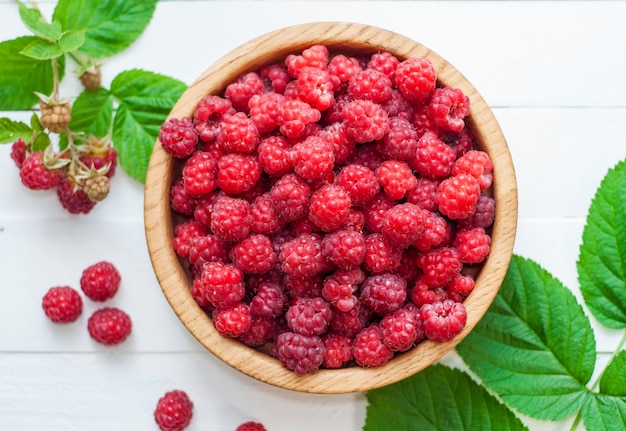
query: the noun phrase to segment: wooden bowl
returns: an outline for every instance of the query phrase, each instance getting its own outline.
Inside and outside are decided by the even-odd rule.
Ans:
[[[278,387],[310,393],[344,393],[368,390],[390,384],[410,376],[431,365],[456,346],[478,322],[494,299],[505,275],[512,255],[517,223],[517,187],[513,164],[505,138],[491,110],[477,91],[459,71],[433,51],[411,39],[387,30],[366,25],[338,22],[323,22],[286,27],[255,38],[231,51],[208,68],[187,90],[173,108],[169,117],[191,117],[197,103],[207,94],[220,94],[229,83],[245,72],[256,70],[262,65],[284,59],[288,54],[298,53],[314,44],[325,44],[331,52],[370,54],[379,51],[389,51],[401,59],[420,56],[429,59],[435,67],[440,85],[460,88],[471,99],[471,114],[466,120],[474,132],[478,147],[489,154],[494,164],[494,177],[492,193],[496,203],[496,213],[492,233],[491,251],[476,279],[475,289],[464,301],[468,315],[466,328],[451,341],[439,344],[426,340],[404,353],[398,354],[385,365],[375,368],[352,367],[336,370],[322,369],[315,373],[299,376],[283,367],[280,362],[264,353],[248,347],[235,340],[224,337],[217,332],[208,315],[199,307],[190,293],[191,278],[179,261],[172,247],[173,227],[169,198],[175,162],[163,149],[157,140],[150,162],[145,187],[145,233],[153,267],[163,292],[178,317],[199,342],[221,360],[238,370],[256,379]]]

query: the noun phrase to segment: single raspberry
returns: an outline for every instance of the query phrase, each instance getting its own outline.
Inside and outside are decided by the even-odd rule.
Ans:
[[[440,138],[454,149],[457,159],[467,152],[471,150],[475,147],[474,135],[469,127],[464,127],[461,131],[457,133],[450,131],[440,131]]]
[[[410,293],[412,303],[420,307],[425,304],[431,304],[438,301],[442,301],[449,298],[447,286],[430,286],[423,281],[423,277],[418,277]]]
[[[309,207],[311,192],[309,185],[302,179],[296,175],[292,174],[287,174],[280,178],[272,187],[269,192],[274,206],[280,217],[287,222],[291,222],[305,215]]]
[[[237,112],[229,99],[213,95],[207,95],[196,105],[193,115],[193,123],[200,139],[204,142],[210,143],[215,141],[223,125],[222,119]]]
[[[409,58],[399,63],[396,69],[395,82],[397,87],[406,99],[417,101],[422,101],[429,97],[434,90],[436,85],[437,76],[433,65],[427,58]]]
[[[291,81],[289,74],[285,65],[278,63],[270,63],[272,64],[263,65],[259,70],[259,74],[266,82],[266,90],[270,92],[270,95],[272,91],[276,94],[283,94],[287,83]]]
[[[417,142],[417,148],[409,162],[410,167],[424,177],[429,178],[441,178],[449,176],[455,160],[456,155],[453,149],[438,138],[437,134],[431,131],[426,131]]]
[[[294,304],[287,309],[285,316],[289,328],[294,332],[299,334],[308,336],[317,335],[321,335],[327,332],[332,313],[330,305],[326,300],[320,297],[314,298],[297,298]]]
[[[56,286],[49,289],[43,297],[42,302],[42,307],[47,317],[52,321],[56,323],[68,323],[76,321],[82,313],[83,306],[83,302],[78,292],[70,286]]]
[[[393,245],[385,236],[380,233],[372,233],[366,237],[366,252],[364,260],[365,269],[373,273],[380,273],[397,270],[400,264],[402,256],[402,249]]]
[[[44,160],[44,154],[40,151],[36,151],[28,155],[23,162],[19,172],[22,183],[28,188],[32,190],[48,190],[57,186],[61,179],[61,173],[59,169],[48,169]]]
[[[401,248],[405,248],[412,244],[420,238],[424,231],[424,221],[423,210],[416,205],[406,202],[396,205],[385,212],[383,219],[381,233],[395,246]]]
[[[344,164],[348,158],[353,154],[356,144],[356,143],[347,133],[344,124],[341,122],[335,122],[327,125],[320,131],[316,135],[320,137],[325,141],[329,142],[332,146],[332,150],[334,155],[334,161],[335,165]]]
[[[226,308],[239,303],[243,299],[245,292],[244,276],[242,271],[230,264],[226,264],[222,262],[207,262],[204,266],[202,271],[199,277],[198,294],[218,309]]]
[[[353,308],[346,312],[333,308],[332,311],[333,311],[330,323],[330,330],[334,333],[338,333],[343,334],[349,337],[353,337],[366,327],[368,325],[373,312],[366,307],[362,306],[360,302],[357,302]]]
[[[392,200],[399,200],[403,198],[408,190],[414,189],[417,184],[417,180],[408,164],[404,161],[392,160],[386,160],[375,170],[375,175],[385,194]]]
[[[407,201],[418,206],[424,210],[433,211],[437,211],[438,209],[437,199],[436,198],[441,180],[432,178],[417,177],[417,183],[415,187],[407,191],[405,196]]]
[[[336,183],[344,189],[348,194],[353,205],[358,206],[362,206],[368,203],[377,195],[380,190],[380,186],[373,171],[367,167],[356,164],[348,164],[343,167],[336,178]]]
[[[262,79],[257,72],[247,72],[240,76],[226,87],[224,94],[225,98],[228,99],[236,110],[246,114],[249,112],[249,108],[248,103],[251,97],[265,93],[265,85]]]
[[[290,146],[286,139],[281,136],[270,136],[262,140],[258,147],[258,158],[265,172],[270,175],[279,177],[293,171],[293,166],[289,156],[290,150]]]
[[[341,113],[343,109],[352,99],[346,92],[342,93],[337,88],[335,91],[335,103],[329,108],[323,112],[323,117],[322,119],[325,124],[341,123],[343,120]]]
[[[183,181],[184,187],[188,194],[194,196],[198,196],[212,192],[217,186],[216,179],[218,168],[217,161],[210,153],[201,151],[196,151],[190,158],[186,160],[182,170]]]
[[[82,185],[82,189],[91,201],[95,202],[99,202],[103,200],[108,196],[110,189],[110,183],[109,178],[105,175],[96,174],[85,179]]]
[[[272,242],[270,238],[261,234],[252,234],[235,244],[230,251],[230,257],[234,265],[246,274],[260,274],[265,273],[274,267],[278,257],[274,251]]]
[[[284,332],[277,336],[274,345],[274,349],[275,355],[282,364],[288,369],[295,372],[298,375],[303,375],[317,371],[323,362],[324,358],[325,350],[324,346],[319,336],[308,336],[290,332]]]
[[[295,81],[295,90],[299,99],[307,103],[314,108],[323,111],[327,109],[334,104],[333,84],[329,73],[327,69],[312,67],[306,67],[299,71],[298,75]]]
[[[428,107],[429,99],[424,100],[414,104],[412,114],[410,120],[414,127],[418,135],[421,136],[428,131],[433,132],[438,134],[441,132],[432,119],[428,114]],[[443,142],[449,143],[447,139]]]
[[[459,88],[445,87],[443,88],[438,88],[434,90],[428,108],[428,114],[436,125],[443,130],[448,130],[459,133],[465,127],[465,123],[464,119],[470,114],[470,100]]]
[[[107,261],[102,261],[87,267],[82,273],[80,280],[80,286],[85,295],[92,300],[101,302],[112,298],[117,292],[121,283],[121,276],[115,265]]]
[[[289,54],[285,59],[285,64],[289,73],[292,77],[297,78],[302,70],[308,67],[313,67],[321,69],[326,69],[329,61],[329,54],[328,49],[325,45],[317,44],[303,50],[300,54]]]
[[[332,144],[321,137],[316,135],[311,135],[301,142],[297,143],[291,148],[290,155],[290,160],[294,168],[295,173],[305,180],[319,180],[324,178],[333,170],[335,159]]]
[[[424,228],[423,232],[413,244],[419,251],[425,251],[445,244],[449,241],[452,234],[450,226],[446,220],[442,216],[435,212],[426,210],[422,210]]]
[[[447,288],[449,295],[458,295],[462,299],[468,296],[473,290],[475,286],[475,282],[474,278],[470,275],[463,274],[461,273],[454,277],[449,283]]]
[[[250,204],[245,199],[236,198],[225,196],[217,201],[214,205],[211,217],[211,230],[216,236],[225,241],[238,241],[248,236],[252,221],[252,217],[250,213]]]
[[[165,393],[158,401],[154,413],[155,420],[161,431],[183,431],[189,424],[193,415],[193,404],[186,392],[179,390],[173,390]]]
[[[222,119],[222,126],[216,138],[216,144],[226,152],[251,153],[255,151],[259,142],[259,133],[257,128],[253,121],[243,112],[239,112],[227,116]]]
[[[429,250],[419,255],[416,261],[417,266],[422,270],[423,274],[422,281],[432,288],[445,286],[448,282],[460,272],[462,268],[462,263],[459,251],[453,247],[441,247]]]
[[[242,302],[239,302],[232,305],[220,308],[214,310],[212,318],[216,329],[221,335],[232,338],[237,338],[250,329],[252,322],[249,305]]]
[[[280,218],[272,203],[271,197],[269,193],[264,193],[256,198],[250,206],[250,212],[252,219],[250,227],[250,231],[259,234],[272,235],[279,232],[285,228],[286,224],[283,219]]]
[[[322,244],[321,237],[316,234],[304,234],[282,244],[280,251],[279,258],[283,272],[289,275],[311,277],[320,273],[325,269],[326,265],[324,256],[322,250]]]
[[[397,68],[399,64],[399,60],[393,53],[386,51],[378,52],[372,54],[369,60],[367,67],[371,69],[379,71],[386,75],[393,83],[395,79],[395,73]]]
[[[467,313],[464,304],[447,299],[445,300],[423,305],[420,309],[420,314],[424,322],[424,328],[426,337],[436,342],[446,342],[451,340],[462,331],[465,326],[467,318]]]
[[[459,251],[461,261],[466,263],[473,264],[482,262],[488,255],[490,251],[491,237],[486,233],[484,229],[480,227],[477,227],[469,230],[462,229],[457,232],[453,244]]]
[[[479,182],[475,177],[467,174],[460,174],[449,177],[440,183],[436,199],[439,211],[444,215],[452,219],[462,219],[470,217],[476,210],[476,204],[481,194]]]
[[[323,297],[339,310],[343,312],[348,312],[358,304],[358,298],[354,295],[360,284],[365,278],[363,272],[358,268],[356,268],[351,270],[337,271],[332,275],[328,277],[324,280],[324,285],[321,293]],[[344,274],[353,272],[360,273],[362,277],[357,280],[346,280]]]
[[[407,290],[406,281],[397,274],[387,273],[372,275],[364,280],[361,290],[360,298],[364,305],[379,315],[384,315],[396,310],[403,305],[407,297]]]
[[[262,172],[262,168],[261,164],[256,156],[247,154],[229,153],[219,158],[217,162],[217,168],[216,185],[223,191],[228,194],[237,195],[252,189],[261,177]]]
[[[19,170],[21,168],[27,156],[28,148],[26,143],[23,138],[16,139],[16,141],[12,143],[10,157],[15,163]]]
[[[356,335],[353,343],[352,354],[357,364],[363,367],[376,367],[384,365],[393,357],[394,353],[389,347],[385,345],[382,339],[382,334],[378,324],[371,324]]]
[[[323,282],[323,278],[321,274],[317,274],[313,276],[306,276],[298,274],[297,275],[285,274],[283,280],[290,297],[293,298],[313,298],[322,296]]]
[[[197,268],[200,272],[203,269],[205,264],[209,262],[222,262],[226,263],[228,260],[228,246],[220,239],[214,235],[209,234],[205,235],[198,235],[190,238],[188,256],[189,262]]]
[[[489,156],[486,152],[478,150],[472,150],[465,153],[455,161],[451,171],[451,175],[468,174],[478,179],[481,190],[485,190],[491,186],[493,179],[493,164]]]
[[[341,84],[346,83],[356,74],[362,71],[362,69],[357,59],[353,57],[349,57],[342,54],[337,54],[328,62],[328,71],[330,75],[330,79],[333,85],[333,89],[337,89]]]
[[[290,99],[284,101],[280,106],[278,118],[279,131],[286,137],[290,139],[295,139],[303,135],[307,129],[308,125],[318,122],[321,118],[321,112],[307,103],[298,99]]]
[[[482,193],[476,203],[476,210],[470,217],[463,219],[457,221],[457,227],[460,229],[471,229],[477,227],[488,228],[493,224],[495,216],[495,200],[491,197]]]
[[[378,152],[376,143],[373,142],[360,145],[358,151],[354,151],[351,155],[346,161],[346,164],[359,164],[369,168],[370,170],[375,171],[385,159],[382,155]]]
[[[331,232],[345,224],[350,214],[351,201],[348,193],[339,185],[328,184],[323,186],[314,192],[310,198],[309,215],[310,220],[323,230],[327,232]]]
[[[345,124],[346,132],[358,143],[365,143],[382,139],[389,130],[389,118],[387,112],[378,104],[369,100],[356,99],[351,101],[342,108],[341,116]]]
[[[269,341],[273,338],[276,327],[276,320],[262,318],[251,314],[251,322],[250,326],[247,330],[237,337],[237,340],[245,345],[253,348],[261,346]]]
[[[86,193],[75,184],[73,180],[66,176],[62,176],[59,182],[56,190],[58,199],[62,206],[71,214],[87,214],[95,207],[96,202],[92,201]]]
[[[108,169],[102,173],[111,179],[115,173],[118,161],[118,152],[111,146],[109,142],[105,143],[99,141],[92,147],[92,151],[80,155],[79,159],[87,168],[100,171],[104,170],[108,164]]]
[[[90,336],[96,341],[107,346],[117,345],[125,341],[131,332],[132,324],[130,317],[126,312],[114,307],[105,307],[95,311],[88,320],[87,325]]]
[[[418,137],[420,135],[412,121],[414,114],[415,108],[413,104],[402,96],[401,92],[397,88],[393,88],[391,98],[381,103],[381,107],[387,112],[390,119],[396,117],[410,121]]]
[[[379,324],[382,340],[384,344],[394,351],[402,352],[410,349],[414,344],[423,339],[424,335],[423,321],[420,315],[413,312],[404,307],[388,314],[382,318]]]
[[[260,135],[266,134],[274,131],[278,126],[278,122],[280,111],[280,106],[287,99],[281,94],[272,92],[253,96],[252,96],[248,102],[250,119],[255,126],[258,133]]]
[[[267,431],[266,429],[261,423],[252,421],[248,421],[238,426],[236,430],[234,431]]]
[[[380,71],[368,68],[352,76],[348,83],[348,93],[352,98],[370,100],[376,103],[380,103],[391,98],[393,84],[387,75]]]
[[[322,364],[324,368],[333,369],[337,369],[341,368],[352,361],[352,339],[344,334],[334,333],[330,332],[322,337],[322,342],[325,348],[325,352],[324,359]]]
[[[377,150],[387,158],[408,161],[415,157],[415,154],[418,149],[418,136],[411,123],[406,119],[399,117],[392,117],[389,121],[390,129],[383,139],[377,142]]]
[[[160,126],[160,132],[158,136],[164,150],[175,158],[185,158],[189,156],[195,151],[198,140],[198,135],[191,119],[187,117],[181,118],[170,118]]]
[[[52,133],[60,133],[66,131],[66,129],[71,120],[71,110],[72,108],[70,103],[62,103],[51,101],[45,102],[41,99],[39,103],[40,107],[40,123]]]
[[[384,193],[381,192],[376,195],[367,203],[365,205],[363,209],[363,213],[365,221],[365,225],[368,230],[373,233],[380,233],[382,229],[384,214],[395,205],[395,202],[388,198]]]
[[[278,317],[282,315],[287,304],[287,299],[280,285],[276,282],[267,281],[260,284],[257,289],[256,293],[252,298],[250,302],[250,311],[253,316],[257,316],[266,319],[270,319]]]
[[[327,260],[341,269],[349,269],[356,268],[364,261],[366,250],[366,243],[364,233],[351,229],[339,229],[324,236],[322,240],[323,252]]]

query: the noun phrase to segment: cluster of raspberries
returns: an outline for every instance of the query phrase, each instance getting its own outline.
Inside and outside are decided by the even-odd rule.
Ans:
[[[460,89],[440,86],[432,63],[423,57],[401,60],[387,51],[365,56],[330,55],[326,46],[316,45],[242,76],[229,84],[221,95],[206,95],[197,105],[191,117],[171,118],[162,124],[159,138],[164,150],[179,161],[180,171],[171,186],[171,208],[175,215],[173,248],[192,274],[191,294],[211,316],[218,332],[254,348],[263,346],[289,369],[300,375],[324,368],[383,366],[397,352],[404,352],[424,339],[445,342],[454,338],[465,326],[467,315],[463,302],[474,287],[474,276],[489,253],[495,209],[491,191],[493,165],[488,154],[476,147],[467,119],[470,100]]]

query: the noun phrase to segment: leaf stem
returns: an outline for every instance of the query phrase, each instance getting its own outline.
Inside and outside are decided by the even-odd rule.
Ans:
[[[571,431],[575,431],[579,424],[580,424],[582,417],[582,410],[579,410],[570,430]]]
[[[53,76],[53,91],[52,100],[57,101],[59,100],[59,82],[58,63],[58,59],[59,58],[55,57],[51,59],[51,63]]]

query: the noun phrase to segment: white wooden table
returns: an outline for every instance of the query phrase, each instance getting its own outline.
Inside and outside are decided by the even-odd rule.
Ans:
[[[162,294],[151,267],[143,230],[143,188],[119,169],[113,179],[111,195],[88,216],[71,216],[60,207],[53,193],[27,191],[20,183],[18,172],[9,156],[10,145],[0,146],[0,431],[39,431],[156,430],[152,415],[157,399],[166,391],[177,387],[188,392],[196,406],[190,430],[230,431],[245,420],[261,420],[270,431],[305,430],[360,430],[364,424],[366,402],[364,394],[315,395],[290,392],[258,382],[226,366],[199,345],[177,319]],[[103,80],[106,86],[119,71],[138,67],[172,76],[189,84],[217,58],[248,39],[283,26],[319,20],[351,21],[380,26],[406,35],[435,50],[465,74],[492,107],[510,144],[519,183],[519,228],[514,252],[538,261],[579,295],[575,264],[587,207],[605,171],[626,156],[626,1],[493,2],[377,1],[278,2],[266,1],[161,1],[146,32],[129,50],[105,63]],[[97,305],[85,300],[85,311],[76,325],[52,325],[41,311],[41,297],[51,285],[69,284],[77,287],[81,271],[87,266],[105,258],[117,264],[123,279],[120,291],[110,303],[128,311],[134,323],[132,336],[119,347],[106,348],[93,342],[86,332],[86,320]],[[0,0],[0,41],[26,34],[14,1]],[[605,330],[593,322],[602,365],[618,341],[620,333]],[[522,417],[532,430],[568,430],[573,418],[563,423],[542,423]],[[0,116],[26,120],[30,113],[0,112]],[[41,0],[38,4],[49,17],[55,3]],[[449,365],[462,366],[453,352],[441,360]],[[64,94],[77,95],[78,87],[61,88]]]

